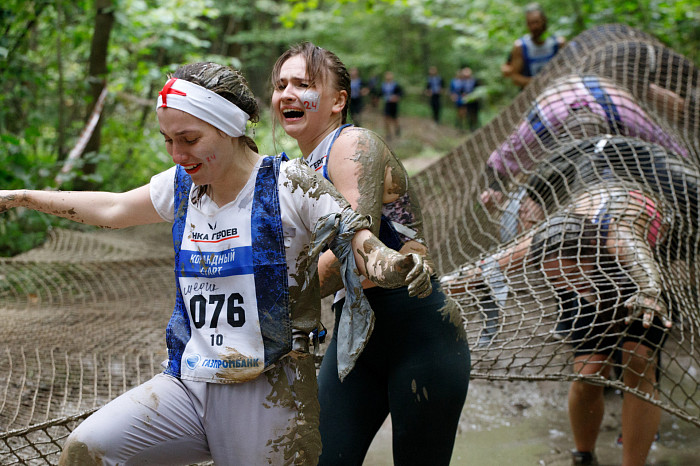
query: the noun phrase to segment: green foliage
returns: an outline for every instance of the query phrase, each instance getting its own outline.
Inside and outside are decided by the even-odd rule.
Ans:
[[[115,22],[109,46],[108,96],[101,125],[101,146],[98,153],[86,154],[63,180],[62,189],[68,189],[86,177],[98,183],[99,189],[123,191],[148,182],[150,176],[173,163],[164,150],[153,110],[153,98],[168,73],[181,63],[210,60],[241,68],[265,108],[270,98],[269,72],[276,58],[291,44],[308,39],[337,53],[348,66],[357,66],[365,78],[391,69],[408,92],[401,113],[428,117],[422,92],[428,67],[435,64],[447,81],[460,66],[469,65],[484,85],[483,116],[495,115],[518,91],[500,77],[500,68],[515,38],[526,32],[522,12],[527,0],[342,0],[334,2],[311,0],[112,0]],[[5,0],[0,7],[0,81],[3,85],[0,102],[0,189],[57,187],[56,177],[68,152],[75,145],[91,107],[88,68],[95,15],[95,0]],[[700,46],[700,11],[695,0],[658,0],[561,2],[541,0],[549,18],[550,30],[570,38],[585,28],[604,23],[623,22],[646,31],[698,63]],[[26,212],[17,212],[0,217],[0,254],[32,246],[55,219]],[[296,144],[278,130],[275,135],[268,113],[253,129],[262,153],[286,152],[297,157]],[[84,162],[97,162],[96,173],[83,172]]]
[[[22,209],[19,209],[0,214],[0,256],[13,256],[33,248],[44,242],[47,233],[51,225],[50,221],[48,217],[39,213]]]

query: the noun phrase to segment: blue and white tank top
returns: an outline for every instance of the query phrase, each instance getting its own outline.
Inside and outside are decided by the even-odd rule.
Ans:
[[[559,43],[556,37],[552,35],[546,38],[543,44],[538,45],[533,42],[529,33],[521,38],[524,67],[522,72],[523,76],[527,76],[532,77],[539,73],[544,66],[552,59],[559,49]]]
[[[344,124],[327,135],[309,155],[303,158],[304,163],[308,165],[313,170],[324,178],[330,181],[327,169],[327,162],[330,151],[334,143],[344,128],[354,125],[350,124]]]
[[[393,210],[400,210],[394,208],[393,204],[400,204],[407,201],[408,193],[393,203],[383,205],[380,228],[378,236],[381,242],[390,248],[399,251],[407,241],[416,238],[417,232],[411,228],[399,222],[393,221],[390,217]],[[330,152],[334,143],[344,128],[353,125],[349,124],[345,124],[328,134],[310,154],[304,158],[304,162],[312,168],[316,173],[320,173],[324,178],[332,182],[329,177],[327,167]]]

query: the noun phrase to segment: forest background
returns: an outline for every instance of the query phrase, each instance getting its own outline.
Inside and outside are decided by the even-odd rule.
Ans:
[[[3,0],[0,10],[0,189],[87,189],[124,191],[147,183],[152,175],[173,164],[163,145],[155,116],[155,96],[169,73],[181,64],[199,61],[213,61],[242,69],[265,112],[250,132],[265,155],[285,151],[292,157],[299,155],[295,145],[273,126],[268,110],[271,91],[269,76],[274,61],[290,45],[307,39],[336,53],[348,67],[357,66],[365,79],[391,69],[407,94],[401,104],[401,117],[418,118],[428,126],[430,111],[424,92],[428,66],[437,66],[447,85],[459,67],[469,66],[481,82],[482,126],[511,101],[518,90],[499,73],[515,38],[526,33],[523,11],[526,1],[503,0],[243,0]],[[549,20],[549,31],[570,39],[587,28],[606,23],[623,23],[647,32],[700,65],[700,11],[697,0],[541,0]],[[0,255],[9,256],[41,244],[50,228],[67,225],[66,221],[22,209],[0,214]],[[443,156],[467,134],[451,131],[427,142],[413,136],[422,131],[410,131],[394,146],[399,158]],[[100,119],[79,158],[68,160],[105,86],[107,90]],[[454,110],[445,96],[443,125],[454,125]]]

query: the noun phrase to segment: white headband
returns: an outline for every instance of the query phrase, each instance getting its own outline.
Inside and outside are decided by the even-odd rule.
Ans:
[[[159,93],[157,101],[157,109],[162,107],[178,109],[198,118],[210,124],[233,137],[239,137],[245,134],[246,125],[249,115],[234,104],[223,97],[203,87],[182,79],[170,78]]]

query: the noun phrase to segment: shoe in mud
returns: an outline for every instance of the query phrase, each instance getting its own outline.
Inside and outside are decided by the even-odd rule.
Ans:
[[[598,463],[594,453],[592,452],[580,452],[576,450],[572,450],[572,465],[576,466],[577,465],[583,465],[598,466]]]

